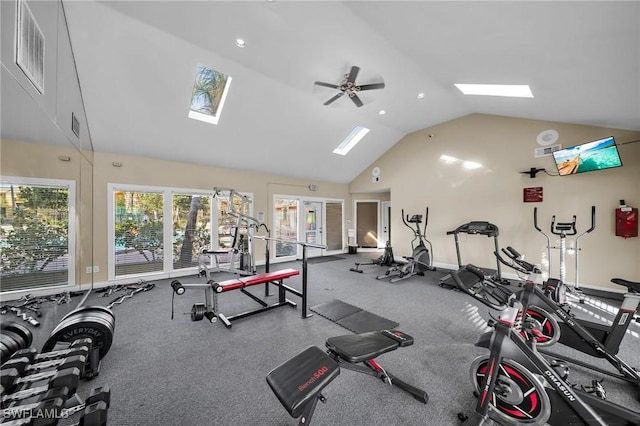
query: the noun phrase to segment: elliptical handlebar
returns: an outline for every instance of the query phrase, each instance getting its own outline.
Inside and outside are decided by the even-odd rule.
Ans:
[[[585,234],[588,233],[592,232],[595,228],[596,224],[595,216],[596,218],[596,208],[594,204],[591,209],[591,226],[586,232],[585,230]]]

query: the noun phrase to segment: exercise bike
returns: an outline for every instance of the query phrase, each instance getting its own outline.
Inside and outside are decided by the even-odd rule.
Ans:
[[[385,245],[385,249],[383,254],[378,258],[370,262],[366,263],[361,263],[355,262],[355,267],[350,269],[350,271],[360,273],[364,273],[360,266],[366,266],[371,265],[391,267],[396,265],[394,258],[393,251],[390,241],[387,241]]]
[[[478,399],[474,412],[469,416],[463,413],[458,414],[459,419],[464,421],[465,426],[489,425],[492,420],[505,425],[635,425],[640,424],[640,414],[624,407],[605,400],[594,394],[576,388],[566,381],[566,370],[560,365],[554,365],[538,352],[535,342],[539,333],[526,316],[530,303],[530,298],[538,291],[541,280],[539,269],[533,268],[528,276],[519,295],[511,293],[504,287],[488,281],[483,281],[471,287],[466,286],[454,271],[453,278],[458,288],[493,309],[502,311],[498,319],[491,322],[495,330],[482,335],[475,345],[489,349],[489,355],[477,358],[472,364],[471,377]]]
[[[521,290],[527,293],[529,303],[526,314],[528,319],[534,326],[538,333],[536,345],[541,352],[554,358],[563,360],[640,386],[640,374],[633,368],[624,362],[618,355],[620,344],[637,311],[640,300],[640,283],[614,277],[611,282],[627,287],[628,291],[611,325],[575,318],[570,312],[568,305],[561,302],[564,294],[562,281],[551,279],[540,286]],[[605,359],[616,369],[617,373],[602,368],[596,365],[550,351],[548,347],[556,343],[556,341],[592,357]],[[521,255],[511,247],[501,250],[512,262],[507,262],[499,253],[495,253],[499,261],[521,273],[527,275],[536,273],[537,267],[523,260]],[[557,321],[556,316],[562,321]]]
[[[410,217],[407,215],[405,220],[404,210],[402,208],[402,220],[405,226],[412,230],[414,237],[412,241],[412,253],[411,257],[403,257],[406,261],[406,263],[394,266],[389,269],[382,275],[378,275],[376,279],[381,279],[390,278],[391,284],[415,275],[424,275],[424,271],[435,271],[430,254],[432,250],[431,242],[426,239],[426,230],[428,222],[428,208],[425,209],[425,223],[423,231],[420,227],[423,216],[417,214]],[[425,246],[425,242],[429,244],[429,249]],[[415,229],[411,225],[415,223]],[[418,239],[418,245],[414,244]]]

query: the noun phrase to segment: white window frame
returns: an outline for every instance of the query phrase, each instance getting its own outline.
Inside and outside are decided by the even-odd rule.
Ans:
[[[67,288],[76,286],[76,242],[77,238],[76,231],[76,222],[78,219],[76,213],[76,182],[72,180],[68,180],[11,176],[4,176],[0,175],[0,180],[3,184],[7,184],[19,186],[28,186],[33,185],[37,186],[66,187],[68,188],[68,263],[68,284],[54,287],[35,287],[32,289],[21,289],[4,292],[1,294],[6,295],[28,291],[34,291],[46,288]]]

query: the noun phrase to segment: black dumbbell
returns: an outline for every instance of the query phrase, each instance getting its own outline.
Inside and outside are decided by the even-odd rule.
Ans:
[[[87,362],[87,357],[81,354],[79,355],[73,355],[66,358],[57,359],[29,365],[28,358],[24,357],[10,360],[2,366],[0,373],[1,380],[0,384],[7,390],[11,390],[18,379],[26,374],[31,375],[43,372],[54,368],[58,370],[62,370],[70,368],[78,368],[82,375]]]
[[[85,402],[85,405],[88,406],[93,404],[99,401],[104,401],[108,408],[110,405],[110,389],[108,385],[103,386],[92,389],[90,393]]]
[[[66,386],[69,390],[69,394],[73,395],[76,392],[80,376],[80,370],[76,367],[59,370],[45,372],[19,378],[15,380],[12,386],[25,385],[29,386],[42,381],[47,380],[46,385],[31,388],[27,387],[12,394],[2,397],[2,404],[29,398],[46,392],[47,390]],[[5,386],[5,390],[12,391],[10,390]]]
[[[108,407],[105,401],[98,401],[88,406],[87,405],[80,419],[79,424],[81,426],[106,426],[107,422],[107,417]]]

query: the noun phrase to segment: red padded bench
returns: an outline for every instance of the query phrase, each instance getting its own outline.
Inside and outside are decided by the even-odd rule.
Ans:
[[[299,271],[291,268],[277,271],[262,273],[250,276],[242,277],[214,283],[213,288],[216,293],[219,293],[265,283],[267,284],[272,282],[277,283],[287,278],[298,275],[299,275]]]

